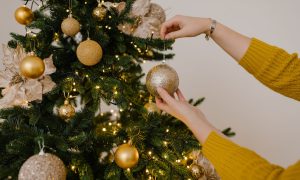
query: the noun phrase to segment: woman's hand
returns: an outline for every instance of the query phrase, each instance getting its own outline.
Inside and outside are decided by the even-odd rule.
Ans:
[[[211,20],[208,18],[191,17],[178,15],[169,20],[162,24],[161,33],[161,38],[164,39],[175,39],[185,37],[193,37],[209,31]]]
[[[161,39],[174,39],[186,37],[193,37],[205,33],[207,34],[210,30],[210,28],[212,21],[210,18],[191,17],[178,15],[169,20],[162,24],[161,31]],[[214,31],[210,36],[218,45],[237,61],[239,62],[246,52],[251,43],[251,39],[239,33],[234,31],[218,22],[217,21],[216,27]]]
[[[207,120],[204,114],[197,108],[193,106],[188,103],[180,90],[177,90],[176,94],[178,99],[178,100],[168,94],[168,92],[161,88],[158,88],[157,90],[159,94],[162,99],[156,98],[156,103],[158,107],[159,108],[164,111],[180,120],[188,126],[198,140],[202,143],[204,143],[211,131],[215,131],[218,132],[218,130],[211,125]]]

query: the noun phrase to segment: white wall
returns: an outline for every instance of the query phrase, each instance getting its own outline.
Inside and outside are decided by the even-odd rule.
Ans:
[[[177,70],[180,77],[180,86],[186,96],[195,98],[205,96],[206,100],[202,108],[212,123],[221,129],[230,126],[238,133],[234,140],[238,143],[254,150],[274,163],[286,166],[295,162],[299,159],[300,145],[299,141],[300,133],[300,103],[277,94],[269,89],[263,86],[237,64],[217,46],[212,41],[206,42],[203,36],[196,38],[177,40],[173,50],[176,54],[175,60],[169,63]],[[272,44],[277,45],[285,49],[289,52],[300,52],[300,24],[298,20],[300,16],[300,1],[292,0],[280,1],[282,0],[250,0],[246,1],[236,0],[212,0],[208,1],[192,0],[187,1],[177,0],[155,0],[167,10],[168,17],[178,14],[207,17],[212,17],[225,24],[251,37],[256,37]],[[13,12],[17,8],[21,1],[1,0],[5,7],[0,6],[0,21],[1,33],[0,42],[5,43],[9,38],[9,32],[15,32],[24,33],[23,28],[15,23],[13,16]],[[145,73],[156,64],[148,62],[145,66]],[[2,58],[2,51],[0,55]]]

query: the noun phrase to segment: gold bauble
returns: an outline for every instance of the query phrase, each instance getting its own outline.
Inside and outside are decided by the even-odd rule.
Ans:
[[[75,109],[69,102],[69,100],[65,100],[64,105],[63,104],[60,108],[59,106],[58,112],[59,116],[67,122],[69,122],[69,121],[75,114]]]
[[[131,168],[137,165],[139,158],[139,154],[137,149],[133,146],[129,144],[123,144],[118,147],[114,155],[114,157],[116,164],[120,167],[124,169]]]
[[[100,21],[102,21],[105,17],[107,13],[107,10],[100,2],[97,7],[94,9],[92,14],[94,18],[95,18]]]
[[[44,179],[44,180],[48,179],[65,180],[67,175],[66,171],[65,166],[61,159],[56,156],[52,154],[46,153],[36,155],[32,156],[28,159],[25,162],[22,166],[19,172],[18,179],[19,180],[29,180],[40,179],[40,180]]]
[[[15,18],[17,22],[23,25],[27,25],[31,23],[33,20],[34,16],[32,10],[27,7],[25,6],[26,5],[22,6],[17,9],[16,8],[15,14]]]
[[[27,78],[35,79],[39,77],[44,74],[45,69],[45,65],[43,61],[43,60],[36,56],[32,54],[28,56],[27,56],[21,61],[20,66],[20,73]]]
[[[165,64],[161,64],[152,68],[148,73],[146,79],[146,84],[147,88],[151,95],[158,97],[159,97],[159,94],[157,92],[157,88],[160,87],[166,90],[169,94],[173,95],[176,90],[178,89],[179,83],[179,78],[177,72],[171,67]]]
[[[78,47],[76,53],[78,58],[81,63],[87,66],[91,66],[95,65],[101,61],[103,54],[102,47],[95,41],[88,39],[88,40],[81,42]]]
[[[148,50],[147,49],[146,54],[148,57],[153,57],[154,55],[154,54],[152,50]]]
[[[67,35],[72,37],[76,35],[80,30],[80,26],[79,22],[70,15],[68,18],[64,19],[61,25],[62,32]]]
[[[198,179],[205,175],[205,171],[204,168],[199,165],[195,164],[193,164],[188,168],[190,169],[192,174],[194,178]]]
[[[157,107],[156,103],[154,103],[151,101],[149,102],[148,103],[144,105],[144,107],[147,111],[149,113],[159,113],[162,111]]]

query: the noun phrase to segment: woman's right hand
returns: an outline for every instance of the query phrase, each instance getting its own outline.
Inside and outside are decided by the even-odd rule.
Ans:
[[[169,94],[168,93],[167,91],[162,88],[157,88],[157,91],[162,99],[156,97],[156,101],[157,107],[164,111],[180,120],[188,126],[198,140],[202,143],[204,143],[211,132],[212,131],[218,132],[218,131],[215,127],[210,124],[201,110],[193,106],[188,103],[183,95],[180,90],[177,90],[176,94],[178,98],[177,99]]]
[[[201,34],[206,33],[210,30],[211,19],[207,18],[191,17],[187,16],[177,15],[169,20],[162,24],[161,31],[161,39],[174,39],[186,37],[193,37]]]

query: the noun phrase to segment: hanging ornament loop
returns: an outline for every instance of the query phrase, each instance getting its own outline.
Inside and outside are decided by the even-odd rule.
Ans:
[[[40,150],[39,155],[44,155],[45,153],[44,149],[45,149],[44,139],[45,138],[41,137],[36,141],[38,141],[38,145]]]
[[[163,59],[162,63],[165,64],[166,62],[166,53],[165,55],[166,51],[166,44],[165,40],[163,40],[163,44],[164,48],[163,51],[164,51],[163,55]]]
[[[72,16],[72,0],[69,0],[69,16],[73,17]]]

